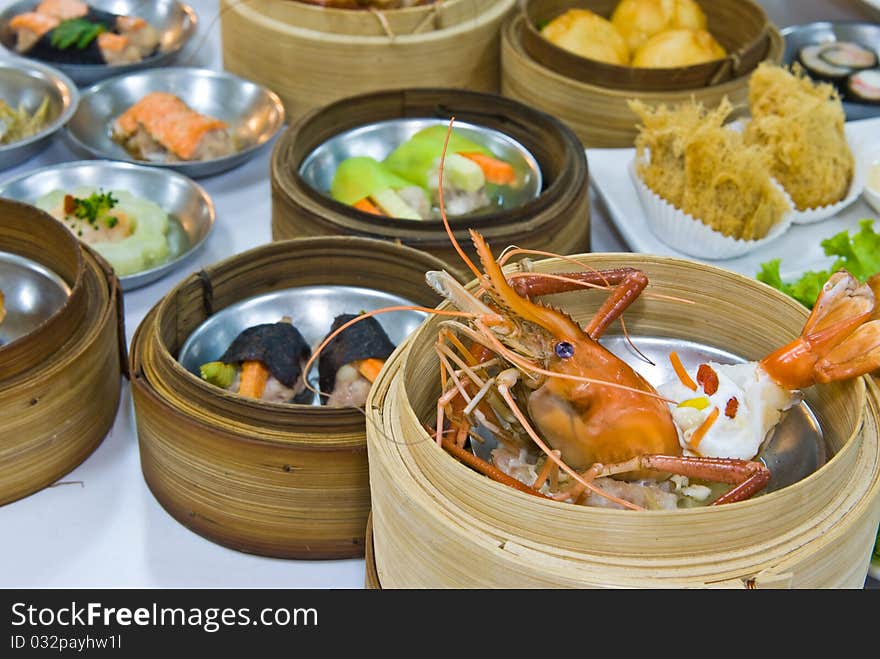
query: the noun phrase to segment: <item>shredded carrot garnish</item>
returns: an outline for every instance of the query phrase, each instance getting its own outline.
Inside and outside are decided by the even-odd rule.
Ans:
[[[498,185],[509,185],[515,182],[516,178],[515,172],[512,166],[508,163],[493,157],[488,156],[484,154],[475,152],[471,153],[462,152],[458,154],[470,160],[479,166],[483,172],[488,182]]]
[[[703,422],[696,430],[691,437],[689,441],[689,445],[692,450],[697,451],[699,444],[705,435],[716,421],[720,412],[716,406]]]
[[[371,383],[375,381],[384,365],[384,360],[373,358],[367,358],[369,359],[360,360],[353,363],[356,368],[362,376],[371,382]]]
[[[364,212],[376,215],[382,216],[384,215],[380,209],[376,206],[366,197],[358,201],[353,204],[353,207]]]
[[[261,361],[243,361],[240,377],[239,395],[260,399],[261,398],[268,379],[269,371]]]
[[[670,353],[669,358],[675,372],[683,385],[691,390],[696,391],[698,387],[688,374],[676,352],[674,351]]]

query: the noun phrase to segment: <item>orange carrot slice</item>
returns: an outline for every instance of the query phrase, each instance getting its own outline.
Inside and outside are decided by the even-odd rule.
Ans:
[[[267,382],[269,374],[268,370],[262,362],[256,361],[247,361],[242,363],[242,367],[240,377],[239,395],[260,399],[261,398]]]
[[[372,383],[376,380],[384,364],[384,360],[373,358],[353,362],[360,374]]]
[[[353,204],[353,207],[365,212],[372,214],[379,215],[384,215],[379,208],[372,203],[369,199],[366,197],[358,201]]]
[[[695,430],[688,443],[692,450],[697,451],[700,443],[703,438],[718,418],[720,412],[719,408],[715,407],[699,427]]]
[[[697,391],[697,384],[691,379],[683,365],[677,353],[673,351],[670,353],[669,358],[675,372],[683,385],[693,391]]]
[[[508,163],[481,153],[460,153],[460,155],[476,163],[482,170],[488,182],[499,185],[509,185],[515,182],[516,178],[513,167]]]

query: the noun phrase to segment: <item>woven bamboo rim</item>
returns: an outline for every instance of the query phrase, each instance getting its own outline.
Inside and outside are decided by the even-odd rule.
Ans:
[[[368,517],[365,539],[365,588],[374,590],[381,589],[381,585],[376,566],[373,546],[372,523],[371,517]]]
[[[511,244],[558,253],[588,251],[590,234],[587,162],[577,137],[558,120],[512,100],[489,94],[453,89],[413,89],[382,92],[345,99],[313,112],[292,123],[275,144],[271,158],[272,206],[272,233],[275,240],[318,235],[358,235],[401,242],[406,245],[424,250],[445,261],[450,269],[460,271],[463,266],[440,221],[414,221],[377,218],[336,202],[314,189],[298,174],[301,164],[312,151],[327,140],[345,130],[383,120],[405,117],[438,117],[472,123],[501,131],[518,141],[535,156],[542,171],[544,189],[538,198],[517,209],[452,221],[455,237],[472,254],[468,230],[474,227],[499,249]]]
[[[231,72],[268,86],[282,98],[289,118],[348,96],[396,87],[445,86],[495,92],[499,90],[499,30],[504,17],[513,11],[515,0],[462,0],[444,8],[428,7],[382,12],[390,27],[388,31],[373,13],[320,9],[327,21],[320,24],[329,31],[304,27],[317,8],[292,2],[242,2],[238,0],[221,0],[221,21],[224,67]],[[406,17],[424,14],[422,20],[432,20],[432,12],[439,12],[439,29],[418,31],[418,25],[406,24]],[[291,75],[291,63],[295,63],[296,75]]]
[[[92,252],[81,248],[75,238],[72,247],[62,234],[70,235],[65,227],[46,214],[33,207],[2,200],[0,204],[0,248],[36,260],[65,278],[73,291],[66,305],[36,331],[0,349],[0,361],[4,373],[0,381],[0,505],[22,498],[46,487],[74,469],[100,444],[114,422],[120,398],[121,376],[125,371],[126,360],[119,337],[123,334],[120,286],[110,267]],[[15,368],[7,369],[7,349],[16,350]],[[38,364],[21,367],[39,355],[43,356]],[[23,225],[29,225],[29,231],[21,232]]]
[[[709,107],[717,106],[726,95],[734,107],[732,118],[743,116],[748,112],[748,74],[721,84],[695,89],[664,92],[623,90],[589,84],[563,76],[539,64],[529,57],[522,44],[523,16],[515,16],[505,22],[501,32],[502,94],[555,116],[568,125],[578,136],[586,148],[611,148],[632,147],[637,133],[638,118],[628,107],[628,100],[638,98],[649,104],[676,104],[693,98]],[[778,29],[772,23],[769,27],[770,47],[764,60],[779,64],[784,54],[784,40]]]
[[[383,587],[863,587],[880,512],[880,448],[877,441],[880,400],[876,387],[863,378],[852,382],[813,387],[805,393],[824,430],[832,457],[819,471],[789,487],[748,501],[713,509],[635,512],[585,508],[536,499],[496,483],[461,465],[431,442],[420,423],[429,421],[436,397],[436,363],[427,347],[436,331],[436,321],[428,320],[386,366],[369,399],[368,443],[373,504],[373,536],[378,575]],[[694,300],[693,305],[642,296],[626,314],[630,335],[682,337],[731,350],[749,359],[757,359],[798,333],[808,314],[798,303],[760,283],[737,274],[706,265],[662,257],[628,254],[593,254],[579,258],[596,269],[625,265],[640,267],[651,277],[651,291]],[[602,296],[570,294],[553,299],[582,323],[591,316]],[[536,264],[541,272],[573,269],[563,262],[550,260]]]
[[[448,28],[473,20],[493,5],[495,0],[448,0],[399,9],[346,9],[322,6],[293,0],[237,0],[237,4],[245,5],[266,19],[284,24],[334,35],[369,36],[388,38],[424,33]],[[236,4],[228,1],[228,5]]]
[[[241,300],[276,290],[317,284],[361,286],[392,293],[419,304],[434,306],[439,299],[424,283],[424,272],[443,265],[428,254],[382,241],[333,237],[276,242],[241,253],[186,278],[153,308],[134,334],[131,351],[132,383],[143,474],[152,492],[169,513],[188,528],[220,544],[250,553],[290,558],[338,558],[362,556],[366,519],[369,509],[364,415],[356,410],[300,405],[281,405],[250,400],[219,390],[185,370],[175,358],[185,339],[210,315]]]
[[[521,12],[525,17],[522,38],[524,49],[533,60],[567,77],[595,85],[638,91],[666,91],[698,88],[719,84],[750,73],[766,55],[770,44],[769,37],[770,23],[762,7],[751,0],[710,0],[699,3],[707,17],[709,31],[727,51],[728,55],[721,59],[685,67],[654,69],[615,65],[585,58],[557,46],[542,36],[536,26],[574,7],[588,9],[608,19],[620,0],[526,0],[521,6]]]

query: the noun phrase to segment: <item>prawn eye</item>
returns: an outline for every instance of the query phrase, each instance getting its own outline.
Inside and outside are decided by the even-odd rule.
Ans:
[[[571,343],[567,342],[558,342],[555,347],[555,352],[558,357],[562,359],[568,359],[572,357],[574,353],[574,347]]]

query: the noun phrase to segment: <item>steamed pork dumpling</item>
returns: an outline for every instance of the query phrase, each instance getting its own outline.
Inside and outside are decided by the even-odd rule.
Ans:
[[[707,19],[699,5],[693,0],[622,0],[615,9],[611,18],[611,22],[624,39],[631,52],[635,52],[642,44],[655,35],[670,29],[686,28],[705,30],[707,25]]]
[[[634,53],[632,63],[633,67],[650,68],[670,68],[690,66],[723,58],[726,54],[724,49],[709,32],[704,30],[676,29],[663,32],[650,38]]]
[[[570,9],[548,23],[540,32],[543,36],[556,45],[583,57],[612,64],[625,65],[629,64],[629,50],[623,38],[609,21],[591,11],[583,9]]]

